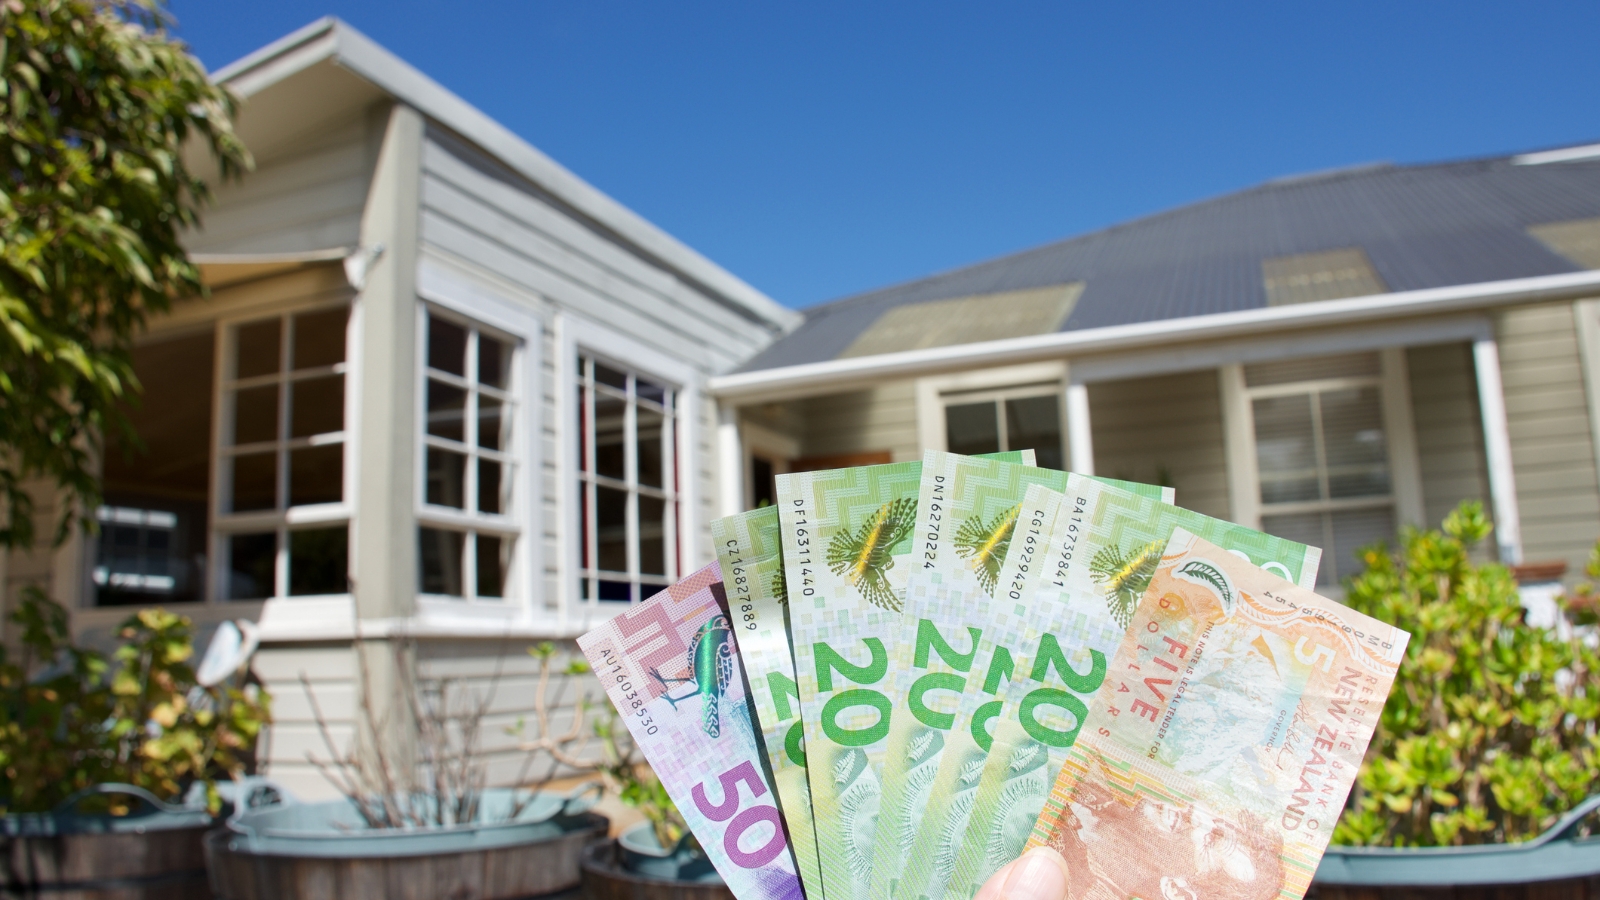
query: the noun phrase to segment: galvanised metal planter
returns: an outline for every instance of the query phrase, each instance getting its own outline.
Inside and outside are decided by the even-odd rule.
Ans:
[[[202,840],[216,820],[203,808],[167,804],[138,786],[107,783],[76,794],[50,813],[17,814],[0,817],[0,864],[5,898],[42,897],[63,900],[206,900],[212,897],[207,883]],[[83,799],[96,794],[134,796],[140,804],[125,816],[79,813],[76,808]]]
[[[1412,898],[1475,900],[1595,900],[1600,897],[1600,833],[1589,834],[1584,823],[1600,811],[1600,795],[1587,800],[1539,837],[1522,843],[1440,848],[1380,848],[1330,847],[1318,868],[1309,897],[1318,900],[1401,900]]]
[[[205,847],[213,891],[220,900],[310,900],[334,896],[346,900],[508,900],[551,894],[576,887],[579,882],[579,857],[583,847],[607,834],[608,820],[588,811],[597,797],[597,785],[566,796],[539,792],[515,818],[508,817],[515,801],[529,795],[508,789],[485,789],[480,803],[479,824],[434,828],[378,830],[367,828],[351,800],[287,805],[244,812],[207,837]]]

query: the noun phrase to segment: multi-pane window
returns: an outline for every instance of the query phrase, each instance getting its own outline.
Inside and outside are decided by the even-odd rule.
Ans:
[[[345,593],[348,589],[348,510],[344,498],[346,342],[348,307],[289,313],[223,327],[217,462],[218,472],[214,514],[220,578],[219,597],[236,600]]]
[[[675,450],[675,391],[665,384],[580,353],[578,361],[580,564],[580,596],[587,600],[635,602],[676,581],[679,552],[676,523],[679,479]]]
[[[1377,354],[1357,354],[1245,366],[1245,383],[1253,420],[1263,531],[1324,548],[1319,584],[1329,586],[1360,570],[1355,552],[1364,546],[1391,538],[1395,531],[1395,503],[1383,413],[1380,363]]]
[[[418,592],[458,599],[500,601],[508,596],[514,547],[518,534],[511,493],[517,477],[511,426],[517,411],[513,371],[516,348],[514,341],[473,324],[430,309],[427,314],[423,402],[423,478],[419,536]]]
[[[1039,466],[1056,469],[1064,468],[1059,389],[1024,388],[945,396],[945,411],[947,448],[951,453],[976,454],[1025,449],[1034,449]]]

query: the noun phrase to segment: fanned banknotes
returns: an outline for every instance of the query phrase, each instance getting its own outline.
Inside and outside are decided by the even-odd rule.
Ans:
[[[731,622],[745,670],[765,752],[806,896],[814,900],[824,899],[807,778],[798,693],[787,621],[788,616],[778,512],[775,507],[766,507],[715,520],[712,524],[712,538],[724,579]]]
[[[1229,897],[1244,900],[1300,900],[1335,827],[1410,636],[1283,580],[1180,528],[1167,545],[1101,687],[1080,739],[1071,749],[1029,843],[1055,846],[1069,862],[1069,900]]]
[[[922,817],[963,688],[990,616],[991,600],[1029,485],[1044,485],[1058,490],[1067,486],[1067,472],[930,450],[923,456],[905,607],[892,641],[885,695],[889,699],[888,735],[883,757],[880,810],[874,835],[870,897],[897,896],[919,822]],[[1154,499],[1171,500],[1172,489],[1100,479]]]
[[[879,774],[889,721],[889,702],[884,693],[890,647],[896,639],[905,596],[922,463],[911,462],[780,475],[777,481],[795,665],[801,703],[808,776],[824,889],[833,900],[869,897],[875,824],[880,802]],[[1033,464],[1032,450],[998,455],[998,459]]]
[[[715,562],[579,638],[579,645],[634,739],[724,881],[740,900],[801,900],[804,896],[777,805],[764,769],[745,694],[745,679],[725,603],[720,571]]]
[[[1314,585],[1323,551],[1165,503],[1158,503],[1081,476],[1069,476],[1066,494],[1053,503],[1054,514],[1039,563],[1026,573],[1009,571],[993,630],[996,647],[1010,647],[1015,659],[996,709],[990,700],[992,749],[982,746],[985,731],[968,723],[951,765],[967,764],[985,751],[966,826],[955,845],[952,871],[933,870],[928,897],[936,897],[941,885],[966,898],[994,871],[1020,853],[1053,779],[1082,728],[1083,717],[1106,673],[1107,661],[1117,650],[1166,542],[1176,527],[1206,536],[1245,562],[1285,573],[1304,586]],[[1049,506],[1041,492],[1031,492],[1026,504],[1030,510]]]

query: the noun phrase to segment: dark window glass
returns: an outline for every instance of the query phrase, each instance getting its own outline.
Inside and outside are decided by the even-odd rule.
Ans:
[[[231,442],[234,446],[275,440],[278,433],[278,412],[279,386],[275,384],[241,390],[235,393],[234,412],[234,430]]]
[[[1252,403],[1261,498],[1264,504],[1313,500],[1321,498],[1313,422],[1313,394],[1299,394],[1255,399]]]
[[[627,539],[626,516],[628,494],[624,491],[605,487],[595,487],[598,569],[616,572],[627,572]]]
[[[458,597],[463,596],[462,562],[464,534],[457,532],[423,527],[419,529],[419,592]]]
[[[663,405],[666,401],[666,388],[661,385],[636,377],[636,396],[641,399]]]
[[[291,437],[303,437],[344,431],[344,391],[345,379],[341,374],[329,377],[308,379],[294,382],[291,386]]]
[[[579,443],[577,460],[580,471],[589,472],[588,452],[589,434],[588,422],[587,389],[580,386],[578,398],[578,406],[579,416],[578,429]]]
[[[1318,396],[1328,477],[1328,496],[1337,499],[1389,494],[1391,487],[1388,470],[1387,445],[1383,427],[1381,402],[1378,387],[1359,388],[1322,392]]]
[[[289,532],[289,594],[299,596],[307,595],[340,594],[348,592],[348,527],[340,526],[335,528],[299,530]]]
[[[624,417],[627,404],[625,400],[596,392],[594,406],[595,426],[594,430],[595,450],[595,469],[597,474],[623,481],[626,477],[625,462],[625,426]]]
[[[628,581],[598,580],[598,597],[599,601],[616,602],[631,602],[633,595],[632,586]]]
[[[666,575],[667,549],[665,519],[666,504],[664,500],[646,495],[640,494],[637,500],[639,512],[639,570],[642,575]]]
[[[232,493],[227,509],[232,512],[244,512],[276,509],[276,454],[269,452],[234,457],[225,464],[231,466]]]
[[[614,387],[620,390],[626,390],[626,377],[624,373],[603,364],[596,362],[594,366],[594,377],[596,382]]]
[[[349,315],[348,306],[336,309],[294,316],[293,368],[297,370],[331,365],[345,361],[346,327]]]
[[[238,326],[236,333],[236,378],[242,379],[277,373],[280,366],[280,344],[281,320],[275,318]]]
[[[430,315],[429,320],[428,349],[428,367],[460,376],[465,376],[465,363],[467,331],[460,326]]]
[[[509,372],[513,348],[507,343],[480,333],[479,338],[478,381],[483,384],[500,389],[506,389],[509,382]]]
[[[587,569],[591,567],[589,532],[589,514],[592,503],[588,495],[589,486],[584,482],[580,481],[578,489],[580,520],[578,536],[580,551],[580,564],[582,568]]]
[[[1006,400],[1005,405],[1007,428],[1007,446],[1009,450],[1031,449],[1035,451],[1037,466],[1060,470],[1063,465],[1059,399],[1055,394]]]
[[[485,598],[501,598],[505,596],[505,584],[506,574],[509,570],[509,555],[512,541],[497,536],[478,534],[476,538],[476,560],[477,596]]]
[[[427,383],[427,428],[428,434],[459,442],[465,442],[464,423],[466,391],[430,378]]]
[[[477,462],[479,467],[478,488],[478,511],[491,514],[503,514],[507,512],[506,495],[510,486],[502,484],[502,465],[497,461],[481,459]]]
[[[291,506],[338,502],[342,499],[343,457],[343,445],[338,443],[292,450],[289,455],[289,502]]]
[[[500,400],[480,393],[478,397],[478,445],[483,448],[494,450],[503,450],[507,447],[506,430],[509,425],[508,417],[504,415],[504,407]]]
[[[947,446],[950,452],[970,455],[996,452],[1000,449],[997,410],[996,404],[991,400],[979,403],[946,406]]]
[[[641,405],[636,410],[636,418],[638,482],[644,486],[663,487],[664,460],[664,418],[662,414]]]
[[[426,450],[426,503],[463,510],[465,492],[464,481],[466,457],[461,454],[431,447]]]
[[[227,578],[227,597],[233,600],[263,599],[273,596],[276,546],[276,533],[230,535],[227,539],[229,556]]]

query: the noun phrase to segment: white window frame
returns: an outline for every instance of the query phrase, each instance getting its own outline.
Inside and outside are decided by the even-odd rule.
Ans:
[[[351,597],[348,591],[311,595],[289,595],[289,531],[344,525],[347,530],[347,560],[351,559],[356,543],[353,532],[357,481],[354,471],[360,453],[353,423],[358,415],[360,303],[354,298],[341,298],[260,308],[220,318],[214,323],[213,428],[211,437],[211,520],[208,536],[208,602],[225,605],[281,601],[298,603]],[[259,451],[270,445],[275,453],[277,501],[273,510],[234,513],[223,511],[232,484],[223,464],[228,457],[239,455],[238,448],[224,443],[232,422],[228,392],[271,383],[278,384],[278,439],[244,446]],[[294,449],[338,442],[343,445],[341,501],[288,507],[288,453]],[[294,381],[340,374],[344,379],[344,429],[307,438],[290,438],[290,386]],[[269,529],[275,532],[274,589],[268,598],[225,598],[229,563],[225,551],[227,539],[236,534],[260,533]],[[347,307],[344,363],[300,371],[292,371],[292,317]],[[272,375],[238,379],[233,377],[237,356],[234,335],[239,327],[275,318],[280,321],[279,371]]]
[[[560,594],[555,609],[564,629],[580,632],[629,608],[630,604],[581,598],[581,548],[580,543],[581,499],[578,494],[580,438],[578,431],[578,358],[586,354],[669,387],[675,391],[676,439],[673,449],[678,467],[679,483],[675,522],[678,536],[676,570],[681,578],[709,561],[710,549],[702,533],[705,518],[700,507],[702,408],[700,374],[691,366],[651,346],[574,315],[565,313],[556,315],[558,390],[556,406],[563,435],[558,444],[562,527],[558,529],[557,541],[562,568],[558,578]]]
[[[1054,394],[1058,399],[1058,413],[1062,438],[1061,454],[1064,465],[1069,459],[1070,439],[1066,397],[1068,386],[1068,364],[1062,360],[919,378],[915,386],[919,439],[923,449],[948,450],[948,435],[946,409],[949,405],[1013,399]],[[1003,422],[1001,426],[1002,449],[1005,442]]]
[[[1404,347],[1389,347],[1378,350],[1380,369],[1377,375],[1310,380],[1255,387],[1246,386],[1242,362],[1219,367],[1224,423],[1224,441],[1228,472],[1231,517],[1237,523],[1259,530],[1263,515],[1326,512],[1384,506],[1394,509],[1397,527],[1423,524],[1423,506],[1420,469]],[[1253,400],[1260,398],[1372,386],[1378,388],[1388,454],[1390,493],[1382,496],[1263,505],[1255,439]]]
[[[420,530],[424,527],[463,533],[462,596],[423,593],[420,583],[415,585],[419,614],[430,621],[471,620],[531,620],[535,608],[536,580],[532,572],[530,544],[538,539],[535,526],[536,481],[540,476],[535,434],[529,420],[538,414],[537,384],[539,321],[530,313],[522,313],[503,301],[490,303],[457,285],[455,290],[420,290],[421,300],[416,306],[415,455],[413,540],[417,542],[418,572],[412,577],[420,577]],[[431,445],[467,456],[463,497],[475,505],[479,457],[500,460],[512,479],[505,513],[493,514],[428,504],[426,452]],[[510,406],[509,452],[484,451],[476,445],[477,420],[473,413],[481,386],[476,384],[477,345],[481,333],[512,345],[507,389],[488,391],[505,398]],[[427,383],[434,376],[468,392],[463,425],[464,446],[427,434]],[[428,319],[433,315],[466,329],[469,335],[464,377],[432,372],[427,363]],[[479,532],[512,540],[503,598],[479,597],[476,592],[476,536]]]

